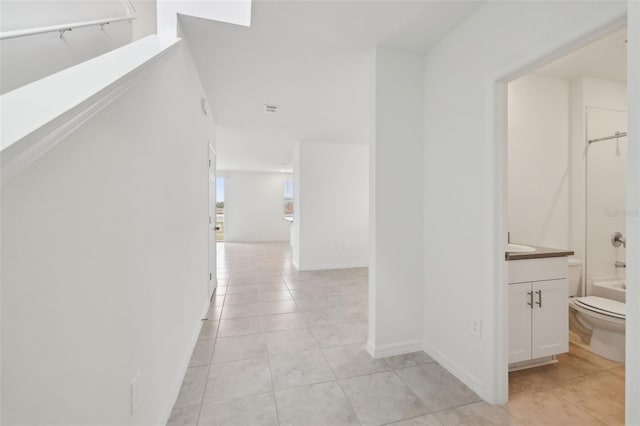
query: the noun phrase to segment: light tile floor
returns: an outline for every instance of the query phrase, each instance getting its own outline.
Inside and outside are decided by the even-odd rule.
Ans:
[[[511,401],[504,406],[490,406],[423,352],[375,360],[366,353],[367,321],[367,269],[358,269],[299,272],[291,266],[289,245],[272,243],[252,244],[224,243],[218,254],[218,287],[168,424],[172,426],[252,425],[313,425],[322,426],[391,424],[405,426],[540,424],[553,425],[623,424],[624,370],[621,366],[598,357],[576,346],[555,365],[510,374]]]

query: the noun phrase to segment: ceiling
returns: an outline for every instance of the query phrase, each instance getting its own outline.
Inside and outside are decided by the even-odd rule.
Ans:
[[[626,44],[622,42],[626,37],[627,32],[625,28],[616,31],[551,63],[536,70],[535,74],[557,77],[570,80],[581,77],[592,77],[606,79],[626,83],[627,72],[627,65]]]
[[[482,4],[475,1],[305,1],[253,1],[252,22],[249,28],[184,16],[181,21],[185,36],[189,42],[213,111],[217,126],[216,140],[218,168],[224,170],[278,171],[291,170],[292,148],[296,142],[317,141],[363,144],[369,143],[369,131],[371,54],[376,46],[424,52]],[[264,104],[273,104],[279,107],[276,114],[264,114]]]

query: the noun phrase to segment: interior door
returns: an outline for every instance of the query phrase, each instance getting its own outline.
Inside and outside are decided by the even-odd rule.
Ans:
[[[209,236],[209,272],[208,293],[208,297],[210,300],[217,286],[216,253],[216,171],[216,154],[212,146],[209,144]]]
[[[566,278],[556,280],[533,282],[534,302],[534,308],[532,314],[532,358],[538,358],[568,352],[568,282]]]
[[[532,283],[528,283],[508,284],[509,298],[508,327],[509,331],[508,336],[508,341],[509,353],[508,360],[509,364],[529,360],[531,359],[531,351],[532,337],[531,332],[532,311],[531,307],[532,299]]]

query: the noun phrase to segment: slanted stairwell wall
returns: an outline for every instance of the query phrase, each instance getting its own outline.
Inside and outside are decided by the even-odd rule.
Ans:
[[[122,68],[122,77],[64,113],[41,127],[45,134],[34,133],[14,142],[12,149],[27,141],[34,150],[54,138],[47,151],[34,155],[20,167],[11,167],[12,158],[3,142],[2,165],[14,171],[2,180],[1,293],[2,424],[96,425],[165,424],[174,402],[208,303],[207,297],[208,261],[208,139],[214,136],[212,116],[201,113],[202,89],[186,43],[178,40],[154,51],[144,63],[127,70],[123,63],[128,54],[142,55],[134,43],[109,54]],[[137,376],[139,403],[132,413],[131,382]],[[20,110],[21,102],[5,103],[3,98],[3,126],[7,105]],[[71,126],[69,113],[80,121]],[[96,107],[87,117],[82,111]],[[3,138],[12,132],[5,128]]]

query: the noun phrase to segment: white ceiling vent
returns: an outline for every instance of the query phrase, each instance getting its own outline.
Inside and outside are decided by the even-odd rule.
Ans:
[[[277,105],[269,104],[265,104],[264,107],[264,113],[276,113],[278,109],[278,107]]]

